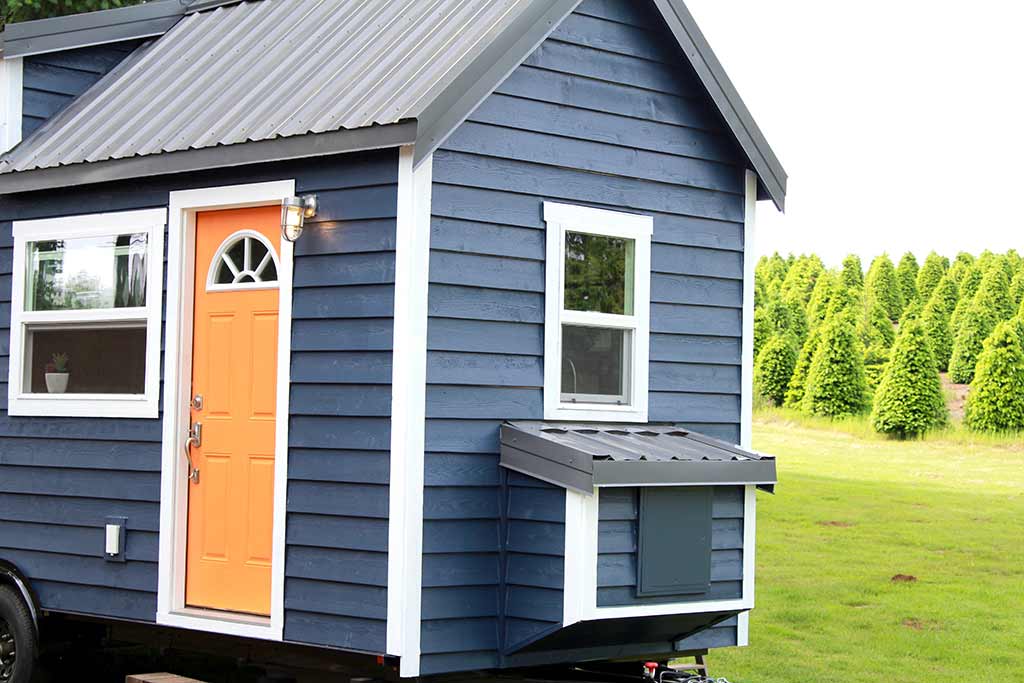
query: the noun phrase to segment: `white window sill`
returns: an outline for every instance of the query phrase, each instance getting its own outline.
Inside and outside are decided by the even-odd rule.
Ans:
[[[29,394],[9,397],[8,414],[12,416],[65,417],[158,418],[159,414],[158,401],[144,396],[133,396],[102,394],[56,394],[52,395]]]
[[[560,404],[545,410],[545,420],[553,420],[587,422],[617,422],[646,423],[648,419],[646,409],[633,406],[619,406],[596,404]]]

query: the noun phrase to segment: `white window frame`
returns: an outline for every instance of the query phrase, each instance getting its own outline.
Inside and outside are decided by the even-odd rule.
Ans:
[[[234,232],[224,239],[208,265],[206,284],[206,291],[240,291],[274,289],[279,289],[280,260],[276,250],[263,234],[255,230],[245,229]],[[265,247],[278,275],[275,280],[264,280],[260,279],[250,282],[216,283],[215,278],[221,264],[221,261],[238,240],[247,238],[258,241]],[[249,273],[256,277],[260,276],[255,272]],[[247,273],[244,268],[238,273]],[[237,269],[238,264],[234,264]]]
[[[553,202],[543,202],[547,234],[546,267],[544,395],[544,417],[549,420],[646,422],[648,418],[648,403],[651,239],[653,232],[653,218],[648,216]],[[565,232],[572,232],[627,239],[634,241],[633,315],[619,315],[594,312],[568,311],[564,309]],[[566,402],[561,400],[562,324],[632,330],[628,353],[629,365],[626,370],[630,399],[629,404]]]
[[[23,86],[23,61],[21,57],[4,59],[0,49],[0,153],[5,152],[17,145],[22,138],[23,98],[22,94]]]
[[[162,283],[163,279],[163,250],[166,209],[153,209],[112,213],[89,214],[38,220],[16,221],[13,226],[14,241],[8,399],[8,413],[13,416],[156,418],[159,412]],[[120,235],[131,233],[147,233],[147,286],[145,307],[129,309],[94,309],[51,311],[24,311],[28,243],[39,241]],[[24,368],[28,326],[119,326],[127,321],[144,323],[147,331],[145,385],[143,394],[37,394],[23,392]]]

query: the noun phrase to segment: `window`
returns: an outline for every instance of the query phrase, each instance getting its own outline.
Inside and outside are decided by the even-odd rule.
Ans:
[[[9,414],[14,415],[120,417],[158,417],[163,245],[166,210],[162,209],[15,222],[9,380]]]
[[[547,278],[545,332],[545,418],[570,420],[647,421],[650,260],[650,242],[654,224],[652,217],[549,202],[544,203],[544,216],[547,226]]]
[[[272,246],[262,234],[252,230],[242,230],[229,236],[218,249],[210,266],[207,281],[207,290],[229,290],[278,288],[278,272],[277,259]]]

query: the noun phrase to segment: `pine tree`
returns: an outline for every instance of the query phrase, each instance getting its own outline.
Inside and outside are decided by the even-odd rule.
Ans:
[[[893,325],[881,303],[868,293],[864,301],[858,326],[858,330],[862,343],[866,347],[877,346],[883,349],[890,349],[895,339],[895,332]]]
[[[802,307],[795,303],[779,300],[775,300],[764,306],[755,309],[754,316],[754,357],[756,358],[767,341],[772,337],[781,334],[793,335],[797,349],[807,335],[806,316]]]
[[[917,278],[916,285],[920,299],[927,303],[930,298],[932,293],[946,272],[946,264],[944,258],[932,250],[926,258],[924,263],[919,272]]]
[[[784,401],[784,405],[788,407],[799,407],[803,399],[808,375],[812,362],[819,345],[821,337],[820,328],[810,332],[799,353]]]
[[[873,394],[877,389],[883,376],[891,354],[891,350],[876,343],[866,347],[864,358],[865,377],[869,393]]]
[[[897,280],[895,268],[886,253],[875,258],[868,272],[866,280],[866,287],[868,294],[880,302],[890,320],[896,322],[901,314],[904,306],[902,291]]]
[[[1011,282],[1009,293],[1010,299],[1015,308],[1020,306],[1023,301],[1024,303],[1024,267],[1018,271]]]
[[[825,321],[830,303],[835,291],[840,287],[838,278],[832,271],[825,271],[818,278],[807,307],[807,320],[809,328],[813,329]]]
[[[948,274],[943,276],[928,302],[925,306],[921,318],[939,371],[944,372],[948,369],[953,346],[953,336],[950,322],[952,311],[955,307],[957,298],[956,291],[956,284]]]
[[[960,383],[970,383],[973,378],[977,361],[982,350],[985,339],[989,336],[999,321],[993,312],[976,302],[970,305],[963,316],[959,332],[955,333],[953,350],[949,366],[949,374],[953,382]]]
[[[898,265],[896,272],[897,278],[901,291],[905,308],[918,298],[918,293],[916,283],[919,272],[919,265],[913,253],[908,251],[902,257]]]
[[[814,255],[799,257],[791,264],[779,292],[781,298],[798,301],[804,305],[808,304],[815,285],[819,276],[824,272],[824,267],[819,257]]]
[[[975,302],[992,311],[999,321],[1007,320],[1014,316],[1016,311],[1009,294],[1010,283],[1005,271],[1001,266],[1002,261],[991,263],[980,284],[974,298]]]
[[[911,320],[903,327],[893,349],[891,357],[875,396],[871,419],[873,427],[878,432],[900,438],[910,438],[920,436],[930,429],[946,424],[947,414],[941,384],[923,325],[920,320]]]
[[[1020,320],[1001,322],[985,343],[977,364],[974,381],[966,401],[964,421],[969,428],[978,431],[1018,431],[1024,428],[1024,350],[1020,336]]]
[[[754,383],[760,393],[777,405],[782,405],[797,361],[796,341],[791,335],[779,334],[770,338],[763,347],[756,359],[754,373]]]
[[[866,402],[867,388],[863,363],[864,351],[856,334],[852,316],[841,315],[829,320],[822,328],[821,338],[808,373],[801,409],[811,414],[833,417],[853,415],[863,411]]]
[[[951,318],[951,326],[954,337],[959,333],[963,317],[972,302],[984,275],[982,264],[976,261],[961,275],[957,282],[958,288],[958,301]]]
[[[864,279],[862,263],[860,257],[855,254],[850,254],[843,260],[840,280],[847,289],[862,288],[864,284]]]

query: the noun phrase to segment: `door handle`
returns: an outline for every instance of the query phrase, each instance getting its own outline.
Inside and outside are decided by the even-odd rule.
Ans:
[[[187,460],[188,468],[188,479],[197,485],[199,482],[199,469],[194,467],[191,455],[191,446],[199,447],[202,443],[202,426],[201,422],[195,422],[186,433],[186,438],[184,442],[184,452]]]

